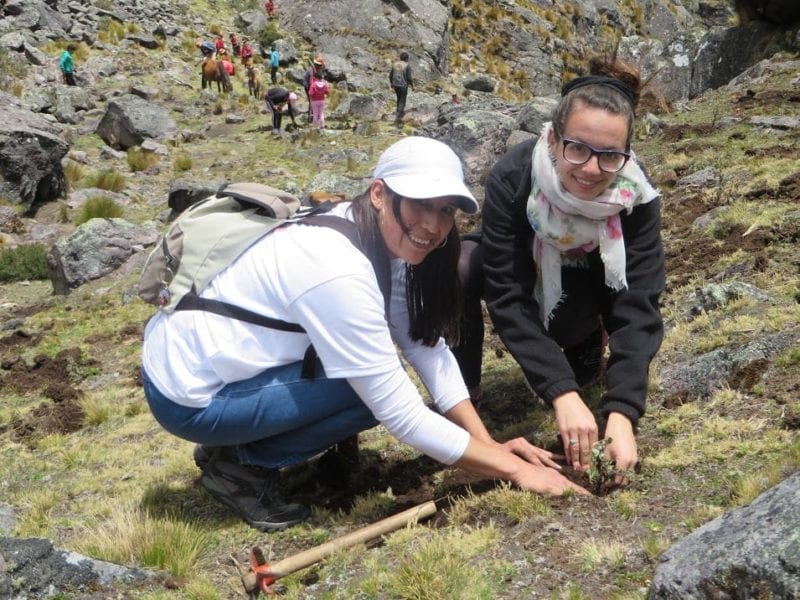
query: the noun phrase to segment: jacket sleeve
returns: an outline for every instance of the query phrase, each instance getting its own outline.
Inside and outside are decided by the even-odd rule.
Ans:
[[[621,412],[635,424],[645,411],[649,365],[659,348],[663,337],[663,322],[659,308],[659,297],[665,286],[664,254],[661,238],[660,197],[646,204],[637,206],[630,215],[623,216],[621,220],[626,249],[626,273],[628,288],[615,293],[610,293],[608,306],[604,310],[603,321],[609,336],[610,353],[607,368],[608,385],[601,411],[605,416],[612,412]]]
[[[408,87],[413,87],[413,82],[411,69],[410,65],[407,64],[405,68],[405,76]]]
[[[526,379],[537,395],[548,403],[558,396],[578,389],[573,372],[560,347],[548,334],[539,315],[539,307],[533,296],[536,277],[536,271],[532,256],[533,233],[526,216],[526,208],[531,185],[531,163],[535,139],[515,146],[497,163],[488,176],[482,218],[482,242],[484,249],[485,299],[496,332],[521,368]]]

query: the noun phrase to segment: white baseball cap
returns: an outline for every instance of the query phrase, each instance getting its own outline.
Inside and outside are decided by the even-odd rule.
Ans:
[[[457,198],[459,208],[469,214],[477,213],[481,207],[463,181],[463,173],[461,161],[451,148],[444,143],[434,139],[416,136],[409,136],[392,145],[382,153],[373,173],[374,179],[382,179],[391,190],[400,196],[411,199],[423,199],[453,196]]]

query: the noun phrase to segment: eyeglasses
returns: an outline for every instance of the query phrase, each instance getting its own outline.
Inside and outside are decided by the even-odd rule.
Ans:
[[[598,150],[587,144],[582,142],[566,138],[562,138],[563,150],[563,156],[566,161],[575,165],[582,165],[589,161],[593,156],[597,156],[599,169],[608,173],[615,173],[620,171],[625,165],[630,158],[630,154],[626,152],[603,150]]]

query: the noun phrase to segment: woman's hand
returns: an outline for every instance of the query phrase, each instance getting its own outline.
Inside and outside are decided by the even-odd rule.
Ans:
[[[544,466],[525,463],[523,467],[512,477],[511,481],[520,488],[544,494],[556,495],[560,495],[568,491],[572,491],[578,494],[585,495],[589,494],[588,490],[572,482],[555,469]]]
[[[620,413],[613,412],[609,414],[604,437],[612,438],[605,450],[606,456],[615,462],[616,470],[614,484],[622,486],[627,484],[626,472],[634,468],[638,460],[637,445],[631,421]]]
[[[552,402],[555,410],[556,420],[568,463],[577,471],[586,471],[591,463],[591,453],[594,445],[598,440],[598,427],[594,417],[577,392],[572,391],[557,397]]]
[[[521,458],[532,465],[552,468],[560,471],[562,467],[556,460],[557,457],[564,458],[560,455],[556,455],[551,452],[535,446],[522,437],[517,437],[499,445],[499,446]]]

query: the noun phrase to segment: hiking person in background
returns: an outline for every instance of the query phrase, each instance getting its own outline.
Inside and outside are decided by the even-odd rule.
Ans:
[[[330,91],[328,82],[321,78],[312,78],[312,80],[308,94],[310,99],[312,112],[312,125],[316,125],[320,129],[324,129],[325,125],[325,101]]]
[[[322,77],[325,66],[324,58],[320,55],[317,55],[314,59],[311,65],[306,71],[303,78],[303,87],[305,91],[308,103],[308,117],[310,121],[313,118],[311,100],[309,93],[310,87],[313,80]]]
[[[275,5],[273,0],[266,0],[265,5],[265,10],[269,18],[273,18],[275,15]]]
[[[204,59],[206,58],[213,57],[216,52],[216,48],[213,42],[205,40],[198,40],[195,45],[199,48]]]
[[[400,53],[399,58],[393,65],[390,71],[389,76],[390,83],[396,94],[397,103],[395,121],[398,125],[402,120],[405,113],[405,107],[409,87],[413,87],[413,82],[409,62],[409,54],[405,51]]]
[[[217,34],[217,36],[215,42],[215,49],[217,54],[218,54],[223,50],[225,49],[225,42],[224,38],[222,34]]]
[[[234,57],[239,57],[241,48],[239,40],[235,33],[229,33],[229,39]]]
[[[249,37],[245,37],[243,41],[242,46],[240,51],[240,55],[242,64],[245,68],[249,67],[252,63],[253,51]]]
[[[76,86],[76,82],[74,76],[74,66],[73,53],[77,50],[77,46],[74,44],[69,44],[62,53],[59,60],[59,67],[65,84],[71,86]]]
[[[272,128],[273,134],[279,133],[281,129],[283,111],[285,107],[294,127],[298,127],[295,118],[296,110],[295,105],[297,98],[296,94],[282,87],[272,87],[265,93],[265,100],[269,109],[272,114]]]
[[[483,323],[479,297],[484,296],[494,329],[520,366],[529,385],[542,400],[552,405],[568,462],[577,470],[587,471],[599,432],[596,420],[579,391],[598,377],[607,344],[611,347],[606,369],[607,385],[600,411],[605,420],[606,456],[616,462],[615,484],[625,484],[625,473],[638,463],[635,426],[645,411],[649,365],[663,338],[663,326],[658,299],[665,285],[664,255],[660,235],[660,198],[630,148],[641,85],[638,72],[617,60],[592,59],[590,75],[567,82],[551,118],[538,138],[513,147],[492,169],[487,180],[481,231],[476,239],[465,238],[459,269],[465,288],[465,331],[460,346],[454,349],[474,402],[479,400]]]
[[[475,214],[479,205],[464,183],[460,160],[448,146],[430,138],[406,137],[382,152],[367,191],[349,202],[334,203],[328,212],[348,229],[289,224],[258,240],[213,279],[199,294],[303,327],[303,332],[286,332],[199,310],[158,312],[145,327],[142,362],[143,387],[155,420],[173,434],[198,444],[193,457],[202,471],[200,483],[210,494],[259,530],[277,530],[302,521],[310,513],[306,507],[285,501],[278,490],[281,468],[302,463],[336,444],[380,423],[397,439],[447,465],[455,465],[480,475],[509,480],[522,488],[545,493],[587,492],[561,475],[553,455],[519,438],[501,444],[492,438],[476,412],[447,343],[458,335],[460,291],[457,270],[460,243],[455,223],[457,209]],[[436,409],[429,408],[406,371],[398,351],[412,365],[430,393]],[[303,378],[303,366],[311,343],[317,356]]]
[[[280,53],[277,48],[276,44],[272,44],[271,48],[270,57],[270,71],[271,83],[274,85],[277,81],[277,73],[280,63]]]

